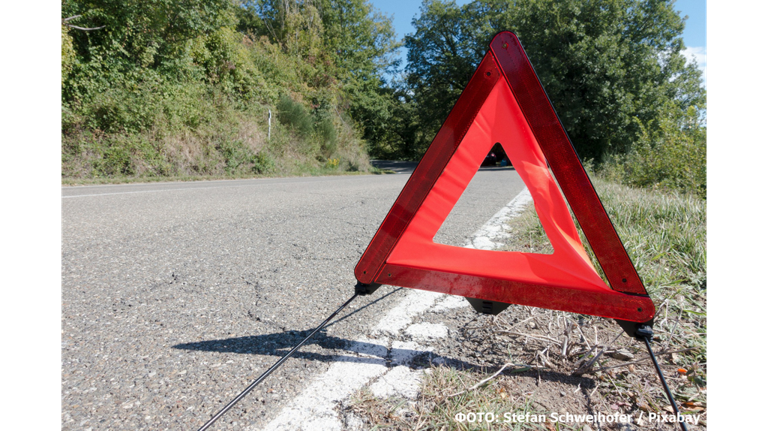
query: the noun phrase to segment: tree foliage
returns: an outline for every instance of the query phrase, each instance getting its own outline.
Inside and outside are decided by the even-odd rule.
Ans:
[[[68,28],[62,25],[61,32],[61,62],[62,72],[63,78],[66,78],[69,73],[76,58],[76,55],[74,50],[73,45],[72,37],[69,35]]]
[[[279,168],[281,158],[299,152],[322,163],[334,159],[333,165],[360,166],[360,162],[339,162],[338,152],[354,147],[376,157],[418,159],[439,129],[497,32],[509,29],[518,35],[579,154],[585,159],[610,160],[623,180],[636,185],[705,190],[705,96],[699,70],[682,57],[684,20],[675,12],[673,0],[477,0],[461,7],[451,0],[424,0],[414,22],[415,32],[405,37],[409,63],[402,73],[386,83],[385,76],[399,72],[395,52],[399,46],[390,19],[363,0],[63,0],[62,11],[62,95],[63,161],[90,159],[93,172],[130,174],[149,169],[160,175],[170,174],[173,154],[188,153],[189,162],[198,172],[237,171],[249,166],[257,173]],[[278,116],[276,144],[267,153],[260,139],[243,138],[266,123],[266,114],[274,109]],[[167,143],[189,139],[199,142],[194,150],[169,149]],[[295,140],[296,148],[281,148]]]
[[[361,135],[372,136],[369,124],[381,123],[391,108],[381,93],[383,71],[392,64],[392,51],[397,47],[390,19],[381,15],[365,0],[66,0],[62,6],[62,17],[66,23],[99,30],[84,31],[69,27],[62,29],[62,120],[65,152],[96,153],[87,156],[103,159],[119,152],[122,161],[104,172],[126,173],[124,160],[140,158],[150,148],[144,142],[172,135],[204,134],[219,156],[227,160],[239,154],[242,143],[214,142],[237,137],[238,133],[226,131],[233,118],[264,113],[282,103],[310,116],[299,127],[292,123],[280,123],[302,143],[299,150],[322,161],[333,156],[337,149],[354,141],[362,146]],[[129,148],[118,151],[101,147],[114,145]],[[228,172],[242,164],[226,162]],[[161,159],[166,149],[154,148]],[[284,149],[275,148],[274,153],[286,154]]]
[[[693,64],[687,64],[681,52],[684,48],[681,36],[685,21],[673,10],[673,0],[478,0],[460,7],[452,1],[424,0],[419,17],[414,20],[415,33],[404,38],[408,51],[408,82],[419,110],[419,119],[426,131],[417,145],[423,149],[444,120],[485,52],[493,35],[502,30],[512,30],[520,39],[539,77],[581,157],[600,160],[604,155],[631,151],[636,140],[644,133],[655,133],[671,111],[686,112],[691,108],[700,116],[705,108],[705,92],[701,87],[701,73]]]
[[[682,190],[706,199],[706,130],[698,113],[692,106],[686,111],[682,111],[672,104],[667,104],[662,109],[658,127],[650,128],[638,122],[640,134],[631,151],[625,154],[612,154],[600,167],[601,174],[610,179],[643,188],[662,189],[667,191]]]
[[[243,3],[242,14],[251,16],[248,20],[240,21],[253,23],[243,30],[267,37],[273,42],[282,44],[289,54],[305,57],[323,76],[316,79],[330,79],[337,83],[348,97],[344,104],[361,128],[365,139],[373,141],[381,138],[381,130],[392,117],[393,101],[387,94],[385,87],[384,74],[398,65],[394,52],[401,45],[396,39],[390,19],[374,9],[367,0],[250,0]]]

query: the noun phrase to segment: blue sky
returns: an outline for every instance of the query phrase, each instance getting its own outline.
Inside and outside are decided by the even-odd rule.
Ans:
[[[689,17],[683,35],[684,42],[687,48],[684,53],[690,61],[695,59],[700,67],[704,72],[704,84],[706,87],[706,0],[676,0],[675,9],[681,12],[681,15]],[[392,17],[395,29],[400,39],[406,34],[414,31],[411,21],[419,12],[421,0],[371,0],[372,4],[382,12]],[[404,65],[406,61],[406,48],[401,48],[401,57]],[[468,0],[456,0],[457,4],[461,5],[471,2]]]

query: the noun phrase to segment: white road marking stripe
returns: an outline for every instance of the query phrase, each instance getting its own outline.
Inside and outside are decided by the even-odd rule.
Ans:
[[[72,198],[103,196],[116,195],[131,194],[146,193],[165,192],[183,190],[199,190],[204,189],[219,188],[217,187],[202,187],[200,188],[184,188],[166,189],[152,190],[136,191],[124,192],[106,193],[92,194],[76,195],[72,195],[62,196],[61,199]]]
[[[251,181],[254,183],[244,184],[220,185],[216,186],[200,187],[179,187],[168,189],[161,189],[103,193],[86,194],[76,195],[62,195],[61,199],[70,198],[116,195],[126,194],[149,193],[175,191],[200,190],[219,188],[248,187],[263,185],[274,185],[299,183],[312,181],[320,178],[329,181],[333,179],[350,178],[345,176],[331,176],[327,177],[317,177],[297,178],[290,181],[268,181],[274,178],[265,178],[246,180],[220,180],[221,182],[236,181],[240,182],[245,181]],[[110,185],[110,187],[121,186],[130,186],[130,184],[120,184],[116,185]]]
[[[319,376],[276,417],[265,429],[271,431],[294,430],[341,430],[343,425],[335,407],[359,389],[378,378],[377,384],[383,381],[387,373],[398,368],[386,368],[385,359],[388,354],[394,365],[406,365],[414,356],[428,351],[414,342],[392,342],[390,348],[390,337],[406,329],[417,315],[442,306],[448,308],[456,307],[453,296],[414,289],[378,323],[372,332],[376,339],[363,338],[353,343],[348,350],[358,355],[359,361],[350,362],[347,356],[344,361],[335,361],[325,373]],[[466,248],[483,248],[495,245],[494,240],[505,236],[502,227],[504,222],[518,215],[532,199],[527,187],[474,233]],[[394,392],[407,393],[414,382],[403,382],[404,388],[390,388]],[[420,373],[410,373],[414,379],[420,379]],[[387,383],[392,386],[394,379],[388,379]]]

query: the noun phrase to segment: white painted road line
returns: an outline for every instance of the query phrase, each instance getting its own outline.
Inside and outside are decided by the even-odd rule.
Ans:
[[[504,224],[509,220],[519,215],[533,199],[530,193],[526,187],[516,197],[500,210],[487,222],[477,231],[473,235],[471,241],[471,248],[486,250],[492,250],[503,244],[494,241],[510,236],[503,229]]]
[[[297,177],[286,180],[282,180],[273,178],[259,178],[244,180],[215,180],[216,185],[212,186],[197,187],[194,183],[182,183],[176,186],[170,188],[146,190],[128,191],[122,191],[106,193],[99,193],[72,195],[61,195],[62,199],[69,198],[73,198],[103,196],[129,194],[133,194],[163,192],[177,191],[202,190],[219,188],[250,187],[264,185],[278,185],[309,181],[318,177]],[[118,184],[114,185],[95,186],[98,187],[124,187],[137,186],[132,184]],[[341,177],[321,177],[321,179],[335,179]],[[74,188],[62,188],[62,191],[76,189]],[[226,184],[230,182],[236,182],[241,184]]]
[[[468,302],[461,297],[414,289],[396,306],[391,309],[372,331],[373,339],[362,338],[353,343],[347,350],[359,359],[350,361],[349,355],[344,357],[344,361],[338,360],[323,374],[319,376],[274,419],[265,429],[271,431],[296,430],[343,430],[343,424],[336,407],[356,391],[368,384],[374,395],[381,397],[397,394],[409,398],[415,398],[422,372],[410,370],[407,366],[415,356],[430,351],[413,341],[409,342],[391,341],[391,337],[406,332],[423,339],[436,338],[447,335],[447,327],[437,324],[412,324],[415,317],[426,312],[468,306]],[[525,189],[474,233],[466,248],[491,249],[498,245],[495,241],[507,236],[503,229],[504,223],[519,214],[532,199],[529,190]],[[386,361],[391,361],[391,366],[387,368]]]
[[[61,196],[62,199],[73,198],[89,197],[104,196],[115,195],[134,194],[149,193],[166,192],[182,190],[198,190],[216,188],[214,187],[203,187],[199,188],[184,188],[162,189],[154,190],[132,191],[125,192],[103,193],[95,194],[73,195]]]

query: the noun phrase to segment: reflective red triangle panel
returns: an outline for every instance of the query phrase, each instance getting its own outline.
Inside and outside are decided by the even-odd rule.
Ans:
[[[561,163],[577,163],[587,181],[579,177],[581,187],[588,185],[593,195],[598,198],[563,130],[564,142],[559,142],[561,147],[544,149],[540,137],[552,124],[531,128],[530,113],[516,96],[515,89],[507,77],[515,68],[501,68],[492,48],[500,36],[517,38],[506,32],[495,37],[491,51],[483,60],[443,126],[390,211],[355,269],[356,278],[364,284],[377,283],[416,288],[493,301],[526,305],[638,322],[650,321],[656,311],[632,265],[634,293],[612,288],[605,284],[592,265],[582,244],[564,198],[548,167],[559,175],[548,153],[571,151],[573,157]],[[496,142],[501,143],[512,163],[531,193],[537,214],[554,250],[551,255],[519,252],[477,250],[437,244],[433,238],[478,169],[485,156]],[[598,210],[608,224],[625,258],[630,261],[598,199]],[[498,49],[507,49],[513,42],[500,41]],[[547,100],[557,127],[563,129]],[[579,171],[572,166],[565,166],[567,172]],[[559,183],[568,199],[568,189]],[[521,57],[507,57],[518,63]],[[545,144],[555,147],[550,138]],[[627,275],[620,275],[627,285]],[[527,60],[518,42],[522,57]],[[585,228],[585,234],[595,248]],[[622,255],[610,249],[612,255]],[[616,243],[606,245],[615,248]]]

